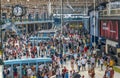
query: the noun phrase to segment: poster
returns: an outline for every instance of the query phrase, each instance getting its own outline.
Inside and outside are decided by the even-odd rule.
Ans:
[[[99,31],[98,24],[98,11],[94,11],[90,12],[90,34],[94,36],[98,36],[99,33],[98,29]]]
[[[111,40],[118,41],[118,22],[120,21],[116,20],[101,20],[100,23],[100,36]]]

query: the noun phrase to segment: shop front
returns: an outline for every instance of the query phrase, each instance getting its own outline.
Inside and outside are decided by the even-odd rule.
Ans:
[[[119,35],[120,32],[118,31],[120,27],[120,20],[116,18],[117,19],[109,19],[103,18],[105,19],[100,19],[99,24],[100,22],[100,37],[102,37],[106,39],[105,49],[105,53],[110,55],[113,60],[114,58],[114,60],[117,64],[119,60],[120,61],[118,58],[118,56],[117,49],[118,49],[117,45],[119,45],[120,33]]]
[[[118,42],[117,42],[110,40],[107,39],[106,42],[106,53],[110,55],[113,60],[114,60],[117,65],[118,63],[117,53],[117,49],[116,45],[118,45]]]

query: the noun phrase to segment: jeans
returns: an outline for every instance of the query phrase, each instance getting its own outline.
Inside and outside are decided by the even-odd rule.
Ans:
[[[80,73],[80,70],[81,66],[78,66],[78,70]]]

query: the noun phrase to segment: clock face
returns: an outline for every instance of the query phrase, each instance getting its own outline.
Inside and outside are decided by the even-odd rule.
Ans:
[[[21,16],[23,12],[23,8],[19,6],[15,6],[13,9],[13,14],[16,16]]]

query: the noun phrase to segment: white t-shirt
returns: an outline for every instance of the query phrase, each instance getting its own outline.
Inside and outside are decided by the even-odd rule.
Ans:
[[[45,74],[44,78],[48,78]]]
[[[92,57],[91,59],[91,63],[95,63],[95,58]]]
[[[3,74],[7,74],[7,70],[5,68],[3,72],[5,73]]]
[[[43,68],[43,65],[40,65],[39,68],[41,72]]]
[[[100,60],[100,64],[103,64],[103,61],[105,60],[101,59]]]
[[[59,75],[60,74],[60,70],[58,69],[57,68],[56,75]]]
[[[49,70],[52,70],[52,68],[53,67],[49,66]]]
[[[32,75],[32,71],[29,67],[29,69],[27,69],[27,73],[29,77],[30,76]]]
[[[79,60],[77,62],[79,67],[80,65],[81,67],[81,60]]]
[[[84,57],[87,57],[86,53],[85,55],[84,53]]]
[[[75,53],[74,56],[75,60],[77,57],[77,53]]]
[[[82,59],[81,62],[82,64],[86,64],[86,59]]]

